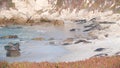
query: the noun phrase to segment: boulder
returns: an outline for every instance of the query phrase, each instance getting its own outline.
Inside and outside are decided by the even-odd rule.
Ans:
[[[6,56],[9,57],[16,57],[20,56],[20,52],[16,50],[8,50]]]
[[[5,49],[6,51],[7,49],[7,53],[6,56],[9,57],[15,57],[20,56],[20,51],[19,53],[20,49],[19,46],[21,45],[18,43],[12,44],[14,43],[7,43],[9,44],[4,47]]]
[[[7,35],[9,36],[4,36],[0,37],[0,39],[15,39],[19,37],[16,35]]]

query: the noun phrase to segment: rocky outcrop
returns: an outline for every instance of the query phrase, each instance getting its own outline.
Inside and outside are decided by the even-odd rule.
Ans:
[[[20,51],[19,53],[20,49],[19,46],[21,45],[18,43],[12,44],[14,43],[7,43],[9,44],[5,46],[5,50],[7,50],[6,56],[9,57],[15,57],[20,56]]]
[[[0,39],[15,39],[19,37],[16,35],[6,35],[8,36],[4,36],[0,37]]]

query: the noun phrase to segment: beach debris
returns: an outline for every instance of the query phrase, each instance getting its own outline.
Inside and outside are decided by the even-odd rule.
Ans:
[[[105,48],[98,48],[93,51],[98,52],[105,50]]]
[[[10,43],[12,42],[8,43],[8,45],[4,46],[5,50],[7,50],[6,56],[9,57],[16,57],[20,56],[20,47],[19,49],[20,44],[18,43]]]
[[[34,38],[31,40],[35,40],[39,41],[46,40],[42,37],[36,37],[38,38]]]
[[[73,43],[75,44],[82,43],[80,42],[87,43],[92,43],[90,41],[79,39],[81,40],[77,40],[77,41]]]
[[[93,56],[94,57],[104,57],[109,55],[105,53],[101,53]]]
[[[73,43],[74,39],[75,38],[68,38],[64,40],[62,44],[63,45],[69,45]]]
[[[6,35],[8,36],[4,36],[0,37],[0,39],[15,39],[19,37],[16,35]]]

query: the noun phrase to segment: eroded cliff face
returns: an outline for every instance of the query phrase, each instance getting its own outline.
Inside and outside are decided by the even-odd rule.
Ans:
[[[120,8],[120,0],[0,0],[0,2],[1,8],[5,8],[8,7],[6,8],[13,7],[13,5],[16,9],[21,10],[26,9],[26,10],[28,9],[37,11],[38,10],[46,10],[46,9],[50,11],[58,11],[60,12],[64,9],[70,9],[71,11],[75,9],[77,10],[75,11],[78,11],[82,9],[85,9],[89,11],[93,11],[97,10],[101,12],[103,11],[112,10],[115,12],[119,12]]]
[[[27,19],[29,18],[34,19],[40,19],[41,17],[53,19],[53,18],[56,19],[56,18],[63,19],[78,19],[85,18],[89,19],[95,17],[101,17],[101,16],[113,14],[114,12],[116,13],[120,13],[120,0],[11,0],[13,6],[14,4],[14,7],[9,7],[9,10],[2,10],[0,14],[1,15],[0,17],[4,18],[5,17],[9,19],[14,18],[12,17],[17,17]],[[4,1],[8,2],[8,0],[2,0],[0,1]],[[3,2],[2,4],[4,4]],[[7,4],[6,5],[7,7]]]

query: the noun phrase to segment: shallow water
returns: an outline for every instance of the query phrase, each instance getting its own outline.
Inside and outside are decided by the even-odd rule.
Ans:
[[[56,27],[51,25],[49,26],[44,25],[40,26],[25,26],[15,25],[17,26],[12,26],[4,27],[0,28],[0,37],[2,36],[13,35],[17,35],[18,37],[18,39],[0,39],[0,61],[5,61],[12,62],[23,61],[38,62],[47,61],[54,62],[58,60],[56,59],[63,55],[69,53],[69,51],[67,51],[64,47],[59,44],[60,41],[68,37],[69,36],[73,36],[71,35],[67,35],[70,33],[66,33],[62,27]],[[4,46],[8,44],[10,42],[19,42],[21,46],[20,47],[21,51],[19,52],[21,52],[21,56],[17,57],[6,57],[6,51],[4,50]],[[42,37],[46,40],[40,41],[30,40],[37,37]],[[53,38],[54,40],[58,44],[49,44],[50,40],[48,39]]]
[[[0,61],[4,60],[7,61],[11,62],[20,61],[32,61],[30,62],[34,61],[37,62],[48,61],[52,62],[56,61],[56,63],[59,58],[60,57],[66,54],[71,53],[62,46],[64,45],[61,45],[65,39],[70,38],[81,39],[83,37],[87,37],[87,33],[82,31],[84,30],[84,24],[77,24],[73,22],[67,21],[65,21],[65,25],[63,26],[55,26],[50,24],[46,24],[30,26],[23,26],[17,25],[11,26],[0,28],[0,36],[15,35],[19,36],[18,37],[18,39],[0,39]],[[21,46],[20,47],[21,51],[19,52],[21,52],[21,56],[19,57],[9,58],[11,57],[6,57],[6,51],[4,50],[4,46],[8,44],[10,42],[19,42]],[[41,37],[45,39],[41,41],[36,40],[32,40],[33,38],[37,38]],[[70,31],[70,29],[76,29],[76,31]],[[50,42],[55,42],[51,44],[50,43]],[[51,39],[53,40],[50,40]]]

